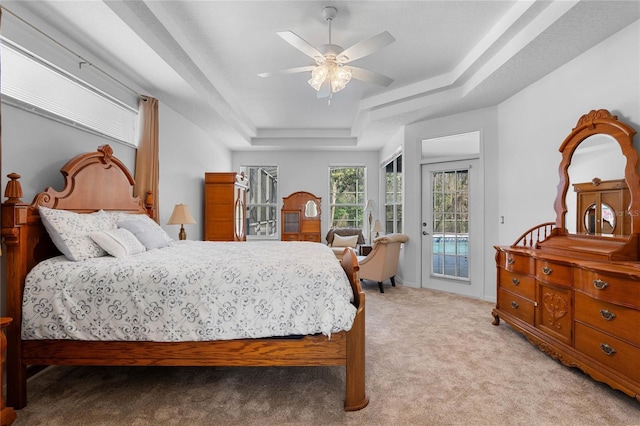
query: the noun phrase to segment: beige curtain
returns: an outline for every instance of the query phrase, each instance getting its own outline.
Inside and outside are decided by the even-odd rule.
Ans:
[[[134,196],[138,196],[144,200],[152,200],[153,210],[153,219],[158,221],[159,179],[159,151],[158,136],[159,132],[158,119],[158,100],[150,97],[141,96],[139,101],[140,121],[140,137],[136,155]],[[147,195],[150,192],[152,196]]]

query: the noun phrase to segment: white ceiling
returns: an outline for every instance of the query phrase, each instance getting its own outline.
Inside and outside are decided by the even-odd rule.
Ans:
[[[21,7],[75,41],[82,50],[132,82],[146,94],[153,96],[195,122],[215,139],[235,150],[333,148],[377,150],[398,132],[403,124],[497,104],[639,18],[640,2],[636,1],[390,1],[181,1],[175,0],[105,1],[71,1],[49,0],[20,2]],[[335,6],[339,11],[332,23],[332,42],[345,48],[385,30],[397,40],[383,49],[352,63],[395,79],[387,88],[352,80],[344,90],[334,94],[330,105],[307,84],[308,73],[260,78],[258,73],[314,64],[312,60],[277,36],[276,31],[291,30],[315,47],[328,43],[328,26],[321,13],[324,6]],[[14,1],[3,1],[3,6],[10,10]]]

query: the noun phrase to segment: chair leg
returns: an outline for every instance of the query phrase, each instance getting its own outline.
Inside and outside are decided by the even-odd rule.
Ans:
[[[381,293],[384,293],[383,284],[382,282],[378,282],[379,288]]]
[[[395,276],[391,276],[393,277],[390,277],[390,280],[393,287],[394,285],[394,288],[396,284],[395,283]]]

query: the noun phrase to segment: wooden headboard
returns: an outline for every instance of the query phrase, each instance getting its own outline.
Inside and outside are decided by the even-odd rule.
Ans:
[[[5,254],[7,261],[5,273],[7,290],[7,314],[17,319],[8,329],[8,337],[11,337],[12,329],[20,320],[23,287],[27,273],[39,262],[60,254],[49,237],[40,219],[38,208],[40,206],[83,213],[90,213],[100,210],[125,212],[139,214],[150,214],[142,199],[133,196],[134,179],[129,171],[121,161],[113,156],[113,149],[108,145],[101,145],[96,151],[78,155],[66,163],[60,170],[64,178],[64,188],[59,192],[50,187],[35,196],[31,204],[23,203],[21,186],[18,180],[21,176],[11,172],[5,192],[7,198],[1,207],[1,233],[5,247]]]

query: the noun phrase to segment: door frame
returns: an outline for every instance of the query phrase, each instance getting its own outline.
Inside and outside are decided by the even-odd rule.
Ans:
[[[484,245],[485,241],[484,228],[484,173],[479,155],[456,158],[444,158],[434,162],[421,162],[420,167],[420,253],[419,259],[420,287],[436,290],[449,292],[477,298],[482,298],[484,294]],[[425,246],[427,240],[431,243],[430,234],[427,239],[422,233],[423,229],[422,224],[426,217],[425,209],[431,207],[431,188],[425,188],[425,173],[430,173],[435,166],[441,166],[442,170],[464,169],[469,167],[477,173],[470,177],[473,190],[473,198],[470,198],[469,232],[470,236],[469,257],[469,281],[465,281],[449,278],[433,277],[430,273],[431,260],[424,266],[424,260],[427,254],[431,253],[431,249]],[[474,216],[472,221],[473,212],[481,212]],[[430,224],[427,229],[431,232]],[[425,200],[425,190],[427,194]]]

